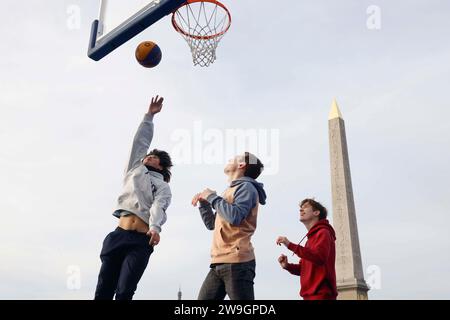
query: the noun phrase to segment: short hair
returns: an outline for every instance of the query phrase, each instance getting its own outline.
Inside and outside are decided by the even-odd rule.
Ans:
[[[314,211],[320,211],[319,218],[319,220],[322,220],[327,218],[327,214],[328,214],[327,210],[322,204],[315,200],[311,198],[307,198],[302,201],[301,200],[300,206],[303,206],[304,204],[308,204],[312,207]]]
[[[150,151],[150,153],[146,156],[151,155],[156,156],[158,157],[160,161],[160,165],[163,169],[162,170],[162,174],[164,178],[164,181],[169,182],[170,182],[171,176],[171,172],[170,170],[173,165],[170,155],[165,151],[160,150],[156,149],[154,149]]]
[[[252,154],[246,151],[244,155],[246,167],[244,174],[244,176],[251,177],[249,178],[257,179],[260,175],[264,169],[264,165],[262,163],[257,157]]]

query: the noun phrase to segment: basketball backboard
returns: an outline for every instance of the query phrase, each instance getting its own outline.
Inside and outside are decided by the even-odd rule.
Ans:
[[[93,60],[98,61],[143,31],[162,18],[171,13],[187,0],[100,0],[99,18],[93,22],[91,32],[88,52],[88,56]]]

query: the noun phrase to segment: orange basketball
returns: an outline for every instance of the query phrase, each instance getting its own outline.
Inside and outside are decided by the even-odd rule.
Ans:
[[[136,49],[135,55],[138,62],[143,66],[147,68],[152,68],[156,66],[160,63],[162,56],[161,50],[158,45],[151,41],[147,41],[140,43]]]

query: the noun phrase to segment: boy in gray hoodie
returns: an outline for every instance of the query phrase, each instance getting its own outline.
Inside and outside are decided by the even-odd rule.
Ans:
[[[200,300],[223,300],[227,294],[231,300],[254,300],[254,281],[256,264],[254,250],[251,239],[256,229],[259,204],[265,205],[266,196],[262,183],[256,182],[264,167],[260,160],[250,153],[246,152],[245,154],[237,156],[226,165],[224,172],[228,177],[230,185],[220,197],[214,191],[207,189],[193,197],[192,205],[196,206],[200,202],[199,210],[203,221],[208,230],[213,230],[213,239],[211,251],[211,261],[210,270],[203,283],[198,298]]]
[[[125,171],[124,186],[113,215],[119,219],[119,225],[116,230],[107,235],[104,241],[100,257],[102,262],[95,294],[95,300],[111,300],[115,294],[116,300],[131,300],[135,292],[138,283],[146,268],[151,254],[160,240],[161,226],[166,222],[166,212],[171,200],[171,191],[168,183],[171,176],[170,169],[172,165],[171,158],[167,152],[155,149],[147,154],[153,135],[153,116],[162,110],[163,98],[156,97],[152,99],[148,112],[140,125],[134,138],[128,163]]]

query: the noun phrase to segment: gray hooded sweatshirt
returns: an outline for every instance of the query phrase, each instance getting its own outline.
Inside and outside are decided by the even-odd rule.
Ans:
[[[135,135],[128,163],[125,171],[125,175],[122,194],[119,196],[117,205],[113,215],[119,218],[125,215],[134,214],[148,224],[151,230],[161,233],[161,226],[167,221],[166,211],[171,201],[171,191],[169,185],[164,180],[162,174],[153,171],[149,171],[142,161],[147,154],[151,142],[153,137],[153,115],[146,114]]]

